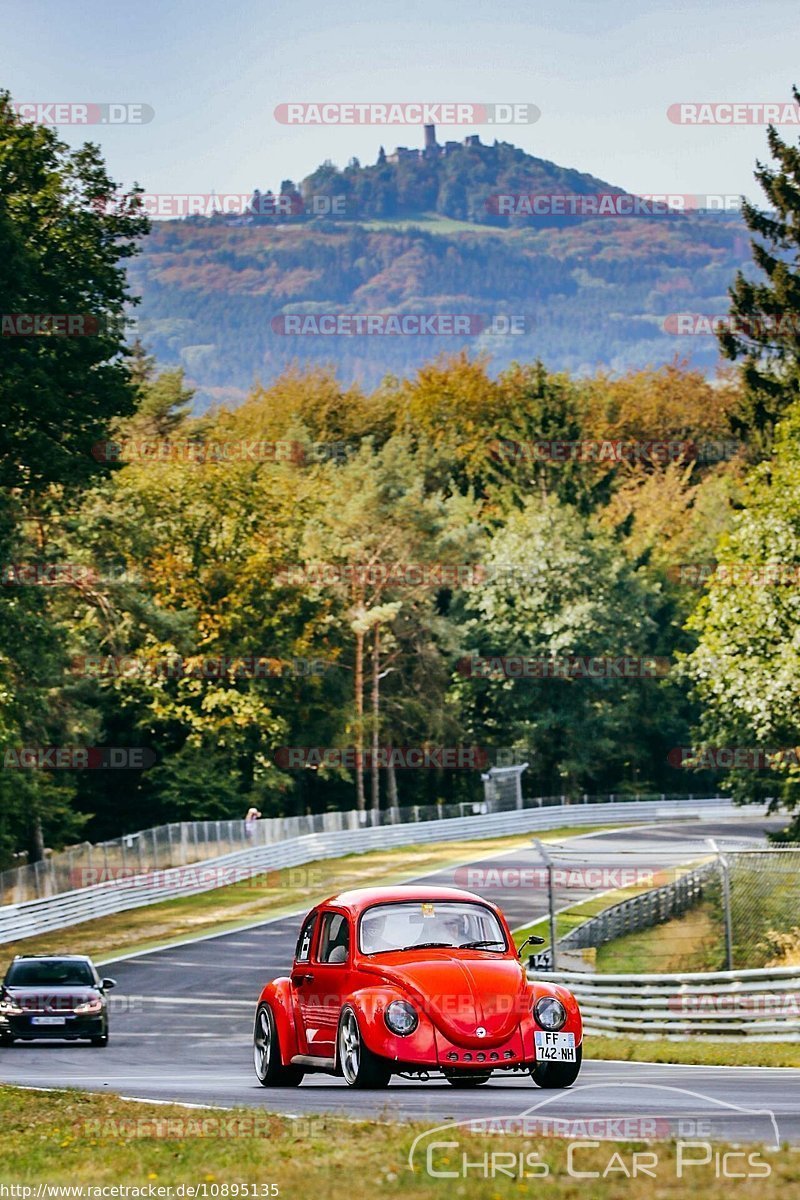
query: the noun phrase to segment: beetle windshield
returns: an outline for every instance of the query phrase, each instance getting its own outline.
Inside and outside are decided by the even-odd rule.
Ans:
[[[370,954],[435,946],[478,949],[493,952],[504,952],[507,948],[506,937],[496,916],[487,908],[477,903],[454,901],[406,901],[395,903],[375,905],[364,912],[360,925],[360,948],[362,953]]]

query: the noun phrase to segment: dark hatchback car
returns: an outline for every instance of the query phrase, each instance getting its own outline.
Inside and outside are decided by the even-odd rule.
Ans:
[[[88,1039],[94,1047],[108,1044],[109,1027],[106,991],[115,986],[115,980],[100,977],[90,958],[76,955],[44,956],[16,956],[10,965],[0,988],[0,1045],[9,1046],[16,1040],[63,1039],[71,1040]]]

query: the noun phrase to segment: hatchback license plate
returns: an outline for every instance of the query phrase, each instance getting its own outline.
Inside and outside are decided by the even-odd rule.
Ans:
[[[47,1026],[56,1026],[63,1025],[67,1022],[65,1017],[52,1016],[32,1017],[31,1019],[32,1025]]]
[[[564,1033],[541,1031],[535,1031],[535,1044],[537,1060],[560,1062],[576,1062],[575,1034],[570,1032]]]

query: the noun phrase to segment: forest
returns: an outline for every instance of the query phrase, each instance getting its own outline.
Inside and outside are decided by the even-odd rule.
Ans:
[[[95,147],[70,152],[50,130],[21,123],[0,96],[4,174],[0,176],[0,274],[9,313],[90,313],[92,335],[0,337],[0,850],[4,863],[87,837],[97,839],[171,820],[242,816],[253,805],[266,815],[479,798],[485,768],[527,761],[527,794],[731,792],[739,798],[797,797],[798,579],[800,572],[800,410],[797,323],[773,318],[798,311],[797,269],[787,266],[787,246],[798,243],[797,155],[771,130],[770,150],[780,166],[759,176],[773,215],[745,206],[755,269],[729,276],[726,303],[738,319],[717,347],[728,360],[712,378],[681,359],[639,369],[571,373],[524,354],[498,370],[487,353],[441,351],[407,375],[389,371],[369,387],[323,365],[288,365],[236,405],[197,406],[186,372],[158,360],[148,342],[124,340],[125,314],[136,302],[137,256],[150,241],[191,265],[192,223],[150,229],[135,191],[122,204]],[[452,262],[414,234],[407,253],[447,288]],[[342,254],[325,275],[338,281],[366,234],[341,232]],[[231,272],[241,271],[242,229],[221,228]],[[226,317],[240,338],[249,337],[228,295]],[[513,295],[513,270],[499,261],[496,276]],[[272,240],[288,269],[292,243]]]

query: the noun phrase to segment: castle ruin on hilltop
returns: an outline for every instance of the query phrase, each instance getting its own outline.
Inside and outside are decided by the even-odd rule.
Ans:
[[[464,138],[462,142],[451,140],[446,141],[443,146],[436,142],[435,124],[425,124],[424,129],[424,145],[423,149],[401,147],[397,147],[391,155],[379,155],[379,162],[397,163],[403,160],[419,160],[433,158],[448,154],[465,147],[481,145],[479,135],[470,135]]]

